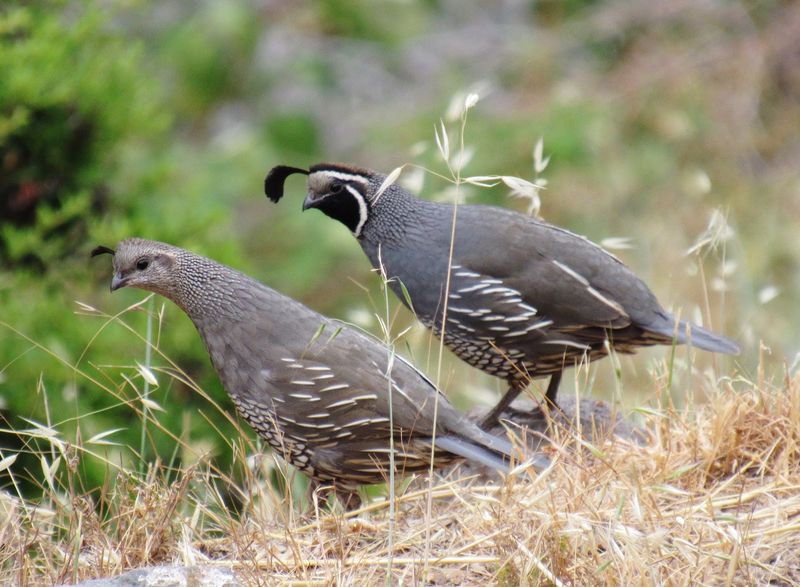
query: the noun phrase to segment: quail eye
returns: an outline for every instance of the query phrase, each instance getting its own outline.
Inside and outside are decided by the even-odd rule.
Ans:
[[[335,182],[331,184],[330,188],[330,192],[333,194],[340,194],[343,188],[343,184],[339,182]]]
[[[142,271],[146,269],[149,265],[149,260],[146,258],[142,258],[137,261],[136,266],[137,270]]]

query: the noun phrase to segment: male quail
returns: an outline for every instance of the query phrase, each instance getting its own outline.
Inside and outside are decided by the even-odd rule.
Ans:
[[[422,373],[374,339],[317,313],[298,302],[233,269],[174,246],[133,237],[119,243],[116,251],[101,246],[91,254],[112,253],[114,272],[110,291],[129,286],[155,292],[172,300],[191,318],[206,346],[213,365],[242,417],[286,460],[319,483],[333,485],[337,491],[354,492],[358,485],[382,482],[388,477],[390,438],[394,438],[397,473],[428,470],[432,443],[435,443],[434,465],[441,466],[463,457],[504,472],[512,452],[511,444],[480,429],[452,406]]]
[[[460,205],[456,212],[455,238],[451,248],[453,205],[422,200],[395,184],[378,193],[387,176],[370,170],[342,164],[321,163],[307,170],[284,166],[273,167],[265,179],[265,193],[274,203],[282,198],[285,179],[294,172],[308,175],[308,191],[302,209],[316,208],[349,227],[374,267],[382,268],[397,296],[408,305],[404,285],[414,312],[423,323],[435,331],[457,356],[479,369],[508,381],[508,391],[483,422],[489,427],[534,377],[551,376],[545,398],[554,405],[563,369],[580,360],[590,361],[607,355],[610,343],[618,353],[631,353],[643,345],[685,343],[710,351],[737,354],[740,348],[732,340],[681,321],[663,309],[651,291],[621,261],[587,239],[566,230],[506,209],[477,205]]]

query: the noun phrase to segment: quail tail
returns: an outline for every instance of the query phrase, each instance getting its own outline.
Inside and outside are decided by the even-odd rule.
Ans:
[[[738,355],[740,351],[739,345],[734,341],[724,336],[715,333],[699,326],[681,321],[678,326],[677,331],[673,323],[667,326],[648,327],[648,330],[671,337],[676,337],[677,342],[681,344],[689,344],[694,347],[709,351],[714,352],[732,355]]]
[[[510,463],[500,455],[464,439],[452,436],[442,436],[436,438],[435,443],[437,447],[475,462],[504,474],[508,474],[510,470]]]
[[[510,473],[512,459],[521,457],[515,450],[512,444],[507,440],[484,431],[476,426],[472,431],[475,441],[467,438],[461,438],[449,435],[436,438],[436,446],[441,448],[504,474]],[[528,451],[522,455],[538,474],[552,465],[550,459],[541,453],[532,453]]]

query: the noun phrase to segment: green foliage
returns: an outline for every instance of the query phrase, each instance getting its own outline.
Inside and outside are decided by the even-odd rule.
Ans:
[[[267,136],[270,141],[284,146],[287,156],[294,154],[308,157],[319,151],[319,138],[315,123],[307,113],[294,113],[276,117],[267,122]]]
[[[248,85],[248,71],[246,65],[249,61],[259,33],[257,14],[250,3],[228,0],[206,3],[203,10],[192,11],[163,38],[163,53],[175,87],[171,93],[175,109],[182,112],[205,113],[226,98],[240,95]]]
[[[35,266],[43,270],[50,262],[63,258],[85,238],[91,221],[106,205],[104,177],[121,142],[133,137],[146,138],[165,128],[166,116],[158,111],[158,94],[152,85],[141,83],[142,61],[138,42],[130,42],[104,31],[101,12],[88,8],[70,16],[59,9],[59,2],[45,2],[31,6],[12,6],[0,14],[0,70],[4,71],[0,91],[0,192],[2,199],[0,227],[0,252],[7,264]]]
[[[76,300],[93,300],[107,293],[107,261],[88,263],[88,252],[97,241],[112,245],[125,236],[145,233],[176,242],[206,241],[204,236],[229,223],[226,193],[217,201],[204,197],[209,173],[219,174],[218,162],[212,161],[198,173],[186,170],[203,158],[178,146],[163,146],[172,116],[162,107],[165,98],[139,41],[113,32],[108,15],[90,3],[69,9],[56,1],[15,7],[0,13],[0,68],[4,72],[0,88],[0,190],[3,208],[0,220],[1,289],[0,392],[7,429],[26,428],[23,418],[58,423],[68,436],[75,435],[79,421],[83,438],[126,424],[113,440],[135,446],[139,430],[134,413],[126,409],[107,410],[119,402],[68,367],[96,374],[90,360],[129,364],[118,372],[130,372],[134,358],[143,359],[145,345],[118,327],[111,326],[98,335],[99,348],[88,346],[101,325],[94,319],[74,315]],[[160,342],[182,349],[177,359],[221,399],[225,395],[207,370],[204,352],[189,322],[174,312]],[[180,406],[163,414],[163,425],[170,430],[185,428],[188,435],[202,427],[200,418],[183,419],[187,410],[195,410],[199,399],[182,386],[165,385],[152,394],[156,402]],[[175,445],[165,434],[154,431],[148,456],[168,455]],[[102,483],[105,470],[101,464],[87,460],[88,486]],[[23,440],[7,433],[0,442],[7,448],[21,449]],[[31,471],[37,468],[22,458],[19,465]],[[133,324],[143,331],[143,316]],[[228,259],[236,249],[228,247]]]
[[[316,0],[318,27],[330,35],[367,40],[392,45],[397,41],[411,37],[421,29],[429,16],[424,12],[424,3],[411,3],[388,0]]]

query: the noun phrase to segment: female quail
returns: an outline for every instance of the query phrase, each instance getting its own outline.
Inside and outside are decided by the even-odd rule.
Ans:
[[[390,438],[394,438],[397,473],[428,470],[432,445],[435,441],[434,465],[441,466],[463,457],[504,472],[513,449],[508,441],[484,432],[453,407],[422,373],[370,337],[325,317],[237,271],[209,259],[161,242],[132,238],[120,242],[115,251],[100,246],[91,254],[112,253],[114,271],[110,291],[129,286],[151,291],[169,298],[188,314],[205,343],[213,365],[242,417],[287,461],[318,482],[333,485],[337,491],[354,492],[359,485],[383,482],[388,478]],[[438,415],[434,422],[434,405],[438,400]],[[392,415],[390,420],[390,384]]]
[[[436,333],[455,354],[473,366],[507,381],[510,389],[484,420],[484,426],[490,426],[534,377],[551,376],[545,398],[554,405],[562,371],[577,361],[591,361],[607,355],[609,344],[620,353],[633,353],[637,347],[659,344],[688,343],[705,350],[736,355],[740,349],[734,341],[699,327],[680,321],[663,309],[649,288],[618,259],[580,235],[512,211],[489,206],[461,205],[456,212],[455,240],[450,248],[454,205],[421,200],[396,184],[377,194],[387,176],[370,170],[342,164],[322,163],[305,170],[281,165],[272,169],[265,180],[265,193],[275,203],[282,197],[284,180],[294,172],[308,175],[308,191],[302,209],[316,208],[349,227],[374,267],[381,265],[395,292],[404,303],[410,303],[402,292],[404,285],[416,316]]]

